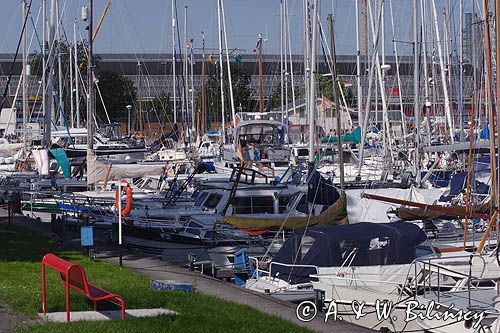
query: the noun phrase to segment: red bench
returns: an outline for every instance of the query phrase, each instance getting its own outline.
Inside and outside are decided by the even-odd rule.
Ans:
[[[99,301],[107,300],[121,307],[122,321],[125,317],[125,303],[121,295],[113,294],[88,282],[83,268],[81,265],[75,264],[67,261],[51,253],[47,253],[42,260],[42,306],[43,314],[46,314],[46,289],[45,266],[50,267],[60,272],[62,282],[66,289],[66,303],[67,321],[70,322],[70,288],[85,295],[94,302],[94,311],[96,311],[96,303]]]

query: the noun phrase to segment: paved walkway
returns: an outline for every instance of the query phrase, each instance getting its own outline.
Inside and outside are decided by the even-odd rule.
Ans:
[[[346,332],[361,333],[373,331],[342,322],[324,322],[324,318],[321,313],[312,321],[306,323],[296,319],[296,304],[285,302],[264,294],[254,292],[230,283],[191,271],[179,266],[172,265],[152,255],[124,251],[123,266],[133,269],[139,273],[147,276],[152,279],[161,280],[173,280],[192,284],[196,292],[217,297],[221,299],[241,304],[247,305],[267,314],[275,315],[304,327],[320,332],[331,332],[342,333]],[[13,225],[41,234],[50,235],[50,224],[37,222],[31,219],[23,217],[16,217],[13,221]],[[109,248],[96,249],[97,258],[110,263],[119,264],[118,250]],[[76,246],[78,242],[67,242]]]
[[[13,314],[13,311],[6,304],[0,303],[0,333],[9,332],[13,330],[24,326],[33,321],[22,315]]]

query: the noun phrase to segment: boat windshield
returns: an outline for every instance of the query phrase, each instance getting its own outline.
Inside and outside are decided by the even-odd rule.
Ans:
[[[243,146],[250,144],[260,145],[263,144],[272,145],[279,144],[280,140],[281,133],[280,129],[276,126],[268,124],[249,124],[240,128],[239,133],[239,143]]]
[[[201,207],[206,198],[207,198],[208,194],[207,192],[202,192],[198,197],[196,200],[194,205],[198,207]]]
[[[217,193],[211,193],[208,198],[205,202],[203,206],[209,209],[214,209],[218,204],[222,197],[222,195]]]

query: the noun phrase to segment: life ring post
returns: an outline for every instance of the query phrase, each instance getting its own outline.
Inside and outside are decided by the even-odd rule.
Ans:
[[[120,261],[119,259],[120,266],[122,266],[123,250],[123,242],[122,219],[123,216],[127,216],[130,212],[132,208],[132,189],[129,183],[125,180],[121,180],[118,184],[115,195],[115,203],[118,213],[118,238],[120,253]],[[126,196],[127,200],[125,208],[122,209],[121,194],[122,196],[122,184],[125,184],[125,188]]]

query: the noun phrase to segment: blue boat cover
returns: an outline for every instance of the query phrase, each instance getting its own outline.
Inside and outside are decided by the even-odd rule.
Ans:
[[[287,240],[274,257],[272,262],[293,265],[313,265],[319,267],[339,267],[353,252],[356,247],[356,254],[351,264],[353,266],[367,266],[411,263],[415,258],[416,246],[427,239],[425,232],[415,224],[400,221],[391,223],[373,223],[365,222],[344,225],[306,228],[296,230]],[[308,282],[314,280],[308,276],[317,272],[311,267],[273,265],[269,274],[293,284]]]

